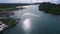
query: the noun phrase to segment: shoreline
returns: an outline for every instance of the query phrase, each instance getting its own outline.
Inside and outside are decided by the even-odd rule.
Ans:
[[[57,4],[48,2],[44,2],[40,4],[39,7],[39,11],[42,11],[49,14],[56,15],[60,15],[60,4]]]
[[[14,22],[9,25],[3,21],[5,20],[3,19],[6,19],[7,22],[7,19],[10,20],[10,17],[6,18],[8,19],[4,18],[11,15],[14,15],[13,11],[9,12],[11,11],[3,11],[5,12],[0,12],[0,20],[4,23],[3,24],[7,25],[7,27],[4,27],[0,32],[0,34],[3,34],[3,32],[10,28],[14,27],[15,26],[20,22],[18,21],[22,19],[16,19],[12,18],[13,21]],[[7,15],[8,16],[6,16],[6,15]],[[3,20],[1,20],[1,19],[2,19]],[[10,22],[10,21],[9,20],[9,22]],[[1,26],[1,25],[0,24],[0,26]]]
[[[15,22],[17,23],[12,26],[10,26],[3,28],[2,32],[1,30],[0,33],[1,34],[3,34],[4,31],[6,31],[6,30],[11,28],[17,25],[18,23],[18,21]],[[18,20],[18,19],[17,18],[17,20]]]

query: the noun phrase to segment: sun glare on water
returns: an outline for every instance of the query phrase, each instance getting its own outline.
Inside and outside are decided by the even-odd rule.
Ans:
[[[30,28],[30,19],[26,19],[23,23],[23,26],[24,30],[29,30]]]

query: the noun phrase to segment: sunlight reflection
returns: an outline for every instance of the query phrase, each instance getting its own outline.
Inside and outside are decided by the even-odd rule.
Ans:
[[[26,19],[23,23],[23,26],[24,30],[28,30],[30,27],[30,19]]]

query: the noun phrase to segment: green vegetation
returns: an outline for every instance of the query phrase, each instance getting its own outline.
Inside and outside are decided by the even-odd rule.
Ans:
[[[14,19],[9,17],[10,16],[4,16],[10,14],[5,12],[5,11],[9,11],[16,10],[16,6],[3,4],[1,5],[0,3],[0,12],[4,12],[5,13],[0,13],[1,15],[0,16],[3,18],[1,20],[2,22],[10,27],[11,26],[15,26],[17,23],[18,22]],[[4,17],[8,17],[8,18],[4,18]]]
[[[3,11],[7,11],[16,10],[16,6],[10,5],[0,5],[0,12]]]
[[[17,24],[17,20],[13,18],[10,18],[9,16],[14,13],[10,13],[5,11],[12,11],[12,10],[17,10],[18,8],[16,8],[16,6],[13,6],[13,5],[6,5],[6,4],[3,4],[2,5],[0,4],[0,20],[2,23],[0,26],[2,26],[0,27],[1,28],[3,27],[3,30],[2,31],[5,31],[6,30],[6,28],[9,28],[15,26]],[[2,24],[5,24],[5,25],[2,25]],[[6,25],[7,25],[7,26]],[[5,27],[6,26],[6,27]],[[7,26],[8,26],[8,27]]]
[[[15,19],[11,18],[6,18],[1,20],[3,21],[2,22],[7,25],[9,26],[13,26],[17,24],[17,21]]]
[[[0,12],[7,11],[16,10],[16,8],[0,8]]]
[[[0,8],[10,8],[15,7],[17,6],[10,5],[2,4],[4,5],[0,5]]]
[[[48,2],[45,2],[40,4],[39,9],[41,11],[45,11],[43,12],[48,13],[56,15],[60,15],[60,4],[56,4]]]

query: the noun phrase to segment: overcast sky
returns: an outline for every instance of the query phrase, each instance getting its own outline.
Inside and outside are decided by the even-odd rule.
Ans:
[[[56,3],[60,3],[60,1],[58,0],[0,0],[0,3],[29,3],[40,2],[51,2]]]

